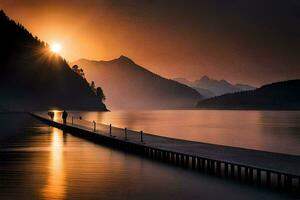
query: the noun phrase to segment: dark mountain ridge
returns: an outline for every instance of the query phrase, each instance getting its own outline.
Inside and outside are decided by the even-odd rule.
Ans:
[[[107,110],[105,105],[99,100],[90,88],[88,82],[71,70],[66,61],[58,55],[50,52],[48,45],[38,39],[29,32],[21,25],[8,18],[3,11],[0,11],[0,67],[2,74],[0,81],[1,86],[0,93],[0,110],[32,110],[58,108],[70,109]]]
[[[81,59],[73,63],[84,69],[87,80],[91,81],[93,80],[97,85],[101,85],[106,95],[106,102],[110,107],[118,109],[159,109],[182,108],[190,108],[196,105],[197,101],[201,99],[202,97],[197,91],[187,86],[171,80],[161,77],[138,65],[128,57],[120,56],[119,58],[108,61],[92,61],[85,59]]]
[[[201,101],[197,104],[198,108],[209,109],[246,109],[269,110],[300,110],[300,79],[295,79],[297,80],[292,80],[273,83],[263,86],[255,90],[251,91],[247,91],[230,94],[226,94],[221,96],[215,97]]]

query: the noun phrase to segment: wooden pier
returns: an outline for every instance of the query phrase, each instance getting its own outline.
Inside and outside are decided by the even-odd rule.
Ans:
[[[254,150],[203,143],[170,138],[130,130],[112,127],[111,125],[102,125],[92,121],[89,127],[83,120],[75,120],[72,116],[66,124],[55,120],[53,121],[44,115],[36,114],[30,114],[48,125],[64,130],[73,135],[93,141],[138,154],[145,157],[174,165],[209,174],[228,179],[234,180],[239,182],[292,193],[299,194],[300,190],[300,156],[291,155]]]

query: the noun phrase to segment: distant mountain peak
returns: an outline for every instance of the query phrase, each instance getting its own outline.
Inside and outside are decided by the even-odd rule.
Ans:
[[[199,92],[201,88],[201,91],[207,93],[207,91],[209,91],[215,95],[217,96],[220,95],[227,93],[231,93],[243,91],[248,90],[252,90],[256,89],[256,88],[250,85],[242,84],[236,84],[234,85],[224,79],[220,80],[218,80],[211,78],[206,75],[203,75],[199,80],[191,81],[189,81],[184,78],[175,78],[174,80],[187,85],[196,89],[197,89]],[[210,96],[213,94],[209,94]]]
[[[126,56],[122,55],[120,57],[115,60],[121,62],[123,63],[126,63],[135,64],[133,60]]]
[[[202,76],[203,77],[199,80],[203,81],[207,81],[212,80],[206,75]]]

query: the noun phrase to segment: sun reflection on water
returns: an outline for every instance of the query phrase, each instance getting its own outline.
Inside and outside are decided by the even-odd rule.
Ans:
[[[48,172],[47,183],[42,192],[43,192],[43,196],[47,199],[63,199],[65,195],[66,189],[66,182],[64,166],[63,149],[63,133],[62,133],[57,129],[53,129],[51,140],[51,147],[49,159]]]
[[[61,113],[62,111],[57,110],[53,110],[54,114],[54,116],[53,120],[55,121],[59,121],[61,118]]]

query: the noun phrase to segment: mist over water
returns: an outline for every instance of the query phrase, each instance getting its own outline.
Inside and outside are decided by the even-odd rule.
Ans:
[[[23,122],[25,118],[27,123],[19,123],[17,128],[10,132],[10,135],[3,135],[8,130],[0,127],[0,199],[150,199],[224,199],[224,196],[228,199],[289,199],[290,197],[275,193],[227,181],[156,162],[99,145],[74,137],[55,128],[49,127],[26,115],[0,115],[0,120],[13,124],[15,120]]]
[[[300,111],[232,111],[210,110],[157,110],[155,111],[123,111],[101,112],[71,112],[76,116],[80,116],[90,121],[95,120],[100,123],[110,124],[122,128],[126,127],[135,130],[142,130],[148,133],[170,137],[209,143],[261,150],[275,152],[300,155],[300,148],[299,144],[300,138]]]

